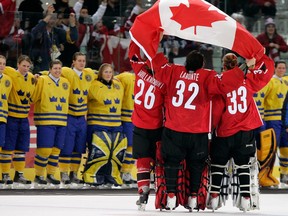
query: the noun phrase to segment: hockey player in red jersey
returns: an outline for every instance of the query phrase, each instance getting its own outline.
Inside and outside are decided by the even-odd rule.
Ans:
[[[214,210],[219,208],[225,200],[220,192],[221,186],[221,181],[223,187],[223,175],[227,169],[228,162],[232,157],[234,162],[233,169],[233,185],[239,184],[232,187],[233,191],[233,197],[234,205],[244,211],[255,209],[259,209],[259,196],[257,174],[258,176],[257,160],[255,156],[256,147],[254,133],[254,129],[259,127],[263,124],[256,105],[253,98],[253,94],[263,88],[271,78],[274,70],[273,61],[264,54],[261,59],[257,60],[254,69],[249,69],[240,86],[233,90],[213,100],[213,115],[214,119],[213,123],[216,127],[216,132],[213,137],[210,150],[211,160],[211,172],[210,177],[211,185],[209,189],[209,194],[207,200],[207,208]],[[233,69],[237,64],[237,56],[231,53],[227,53],[223,59],[223,65],[224,71]]]
[[[149,62],[142,60],[139,47],[132,40],[129,49],[129,56],[131,65],[135,74],[134,101],[134,110],[132,114],[132,121],[134,125],[133,138],[133,158],[137,159],[137,178],[138,192],[140,196],[137,202],[138,208],[140,210],[144,210],[147,203],[150,190],[150,176],[151,168],[155,162],[156,146],[156,141],[160,142],[163,124],[163,108],[165,87],[163,83],[155,79],[152,71],[149,66]],[[157,70],[156,65],[154,65],[154,70]]]
[[[171,210],[176,208],[177,202],[175,194],[177,194],[177,177],[181,162],[186,159],[187,168],[190,173],[190,192],[186,206],[191,211],[198,207],[197,201],[198,191],[201,181],[202,172],[208,157],[208,134],[211,125],[210,116],[210,101],[213,95],[227,93],[237,88],[242,82],[244,77],[243,72],[240,68],[236,67],[231,71],[228,71],[220,76],[215,71],[204,69],[204,62],[203,55],[195,50],[187,54],[185,66],[166,63],[162,65],[155,75],[156,79],[165,84],[167,89],[165,96],[165,126],[163,130],[161,151],[164,162],[165,176],[168,196],[166,208]],[[161,57],[165,58],[163,53]],[[156,62],[153,58],[152,62]]]

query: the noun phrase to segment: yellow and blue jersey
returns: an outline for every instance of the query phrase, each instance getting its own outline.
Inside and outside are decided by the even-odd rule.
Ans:
[[[12,89],[9,96],[8,103],[9,110],[8,113],[9,116],[19,118],[27,118],[29,113],[31,101],[31,96],[33,93],[35,89],[35,81],[34,76],[33,74],[29,72],[24,76],[13,68],[7,66],[4,71],[4,74],[8,75],[11,78],[13,85]]]
[[[97,80],[93,81],[88,93],[88,108],[87,121],[88,125],[98,125],[112,127],[121,126],[121,111],[124,92],[123,86],[120,81],[114,79],[111,86],[105,84]]]
[[[68,113],[71,115],[76,116],[81,116],[86,115],[87,111],[87,97],[89,88],[91,85],[92,81],[96,79],[97,76],[92,70],[86,69],[83,70],[81,75],[80,76],[72,69],[67,67],[63,67],[62,70],[61,76],[65,77],[69,82],[71,86],[70,88],[69,105],[69,109]]]
[[[34,121],[35,125],[51,125],[66,126],[67,124],[68,105],[70,89],[70,85],[67,79],[60,77],[58,84],[48,76],[41,76],[38,80],[34,94],[32,96],[32,100],[35,104],[34,111]]]
[[[262,119],[264,119],[264,105],[265,97],[268,87],[268,83],[266,86],[256,93],[254,93],[253,97],[257,106],[257,107]]]
[[[2,122],[7,123],[8,111],[8,101],[9,95],[11,91],[12,87],[12,81],[10,77],[4,74],[2,74],[2,75],[0,78],[0,122]]]
[[[287,77],[282,77],[282,79],[280,79],[274,75],[271,79],[267,85],[267,90],[265,95],[264,104],[264,120],[266,121],[281,120],[281,111],[286,94],[288,90],[288,81]]]
[[[121,112],[121,120],[127,122],[132,122],[131,117],[132,117],[132,113],[134,109],[134,92],[135,74],[133,73],[128,72],[124,72],[114,77],[119,80],[123,86],[124,90],[124,94]]]

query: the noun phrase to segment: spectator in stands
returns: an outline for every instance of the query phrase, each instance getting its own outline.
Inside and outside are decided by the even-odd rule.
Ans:
[[[84,0],[78,0],[80,1],[76,2],[73,8],[76,14],[76,16],[79,22],[78,28],[78,32],[79,36],[76,45],[82,53],[86,54],[90,47],[91,49],[93,39],[92,35],[94,28],[95,24],[101,21],[107,7],[107,0],[103,0],[97,11],[90,18],[88,7],[85,5],[83,5]]]
[[[82,1],[86,3],[84,4],[88,7],[86,8],[89,8],[89,15],[93,15],[97,10],[99,6],[99,1],[91,0],[84,0]]]
[[[107,3],[107,8],[105,13],[104,16],[121,16],[120,5],[120,1],[118,0],[108,0]]]
[[[9,35],[9,33],[14,22],[14,12],[16,8],[16,4],[15,0],[0,0],[0,27],[1,25],[0,32],[0,55],[3,55],[7,60],[8,55],[9,45],[5,44],[2,40]]]
[[[245,18],[242,14],[238,13],[233,13],[231,16],[232,18],[245,27]]]
[[[120,5],[120,1],[118,0],[107,0],[107,8],[104,14],[103,21],[104,25],[107,26],[108,30],[109,31],[117,29],[119,29],[121,24],[121,20],[120,20],[116,18],[122,16],[122,11],[123,7],[121,6]],[[125,11],[124,9],[123,11]]]
[[[11,29],[9,34],[3,41],[5,44],[9,46],[7,64],[13,67],[16,67],[17,65],[17,59],[19,55],[20,57],[21,51],[21,47],[22,39],[24,35],[24,32],[22,28],[21,30],[20,24],[20,20],[19,18],[15,16],[14,23],[14,24]]]
[[[61,53],[60,52],[63,48],[63,44],[67,41],[71,42],[75,42],[78,38],[78,34],[76,24],[75,13],[70,13],[71,20],[69,17],[70,23],[69,32],[66,36],[66,31],[63,29],[55,27],[56,21],[56,16],[52,14],[55,10],[53,5],[49,5],[47,11],[46,17],[37,24],[32,30],[32,34],[34,39],[32,44],[31,57],[34,62],[34,72],[38,72],[42,70],[48,70],[48,66],[51,59],[55,59],[59,57]]]
[[[69,0],[55,0],[55,4],[53,4],[54,8],[56,13],[62,13],[67,14],[74,13],[73,8],[69,6]]]
[[[1,45],[1,40],[5,38],[9,33],[14,22],[14,13],[16,9],[16,1],[14,0],[0,0],[0,27],[1,25],[0,32],[0,43]],[[0,50],[1,52],[1,48],[0,46]]]
[[[248,31],[253,31],[253,29],[254,25],[257,21],[262,15],[266,18],[272,17],[273,18],[275,17],[276,13],[276,4],[275,0],[245,0],[247,1],[243,1],[243,13],[245,17],[246,21],[246,26]]]
[[[244,0],[231,0],[227,1],[219,0],[210,0],[209,2],[217,7],[221,10],[228,14],[229,15],[234,14],[232,13],[238,12],[242,9]]]
[[[174,61],[181,61],[181,58],[185,57],[190,51],[199,49],[199,44],[198,42],[190,41],[175,37],[176,36],[171,36],[165,35],[164,34],[163,39],[161,42],[161,46],[164,50],[163,49],[164,54],[168,57],[170,63],[174,63]]]
[[[129,31],[133,24],[136,18],[140,13],[144,12],[144,8],[141,7],[141,4],[142,6],[141,0],[137,0],[136,3],[136,4],[131,11],[129,16],[125,22],[124,24],[125,36],[126,38],[130,38]]]
[[[42,1],[40,0],[25,0],[20,3],[18,10],[22,12],[21,28],[25,31],[31,32],[32,28],[38,24],[39,20],[41,20],[43,17],[43,12],[44,10],[42,6]]]
[[[280,52],[287,52],[288,50],[288,46],[283,37],[277,33],[276,26],[274,21],[272,18],[268,18],[265,22],[265,31],[259,35],[257,37],[258,41],[266,48],[266,54],[275,61],[281,60],[280,59]]]
[[[213,66],[213,58],[214,48],[211,44],[199,43],[199,51],[204,57],[205,66],[203,66],[207,69],[211,69],[215,68]]]
[[[70,67],[72,63],[72,58],[75,52],[78,52],[79,50],[74,41],[68,40],[67,41],[63,43],[63,48],[60,50],[61,54],[58,59],[62,62],[63,66],[65,66]],[[68,34],[70,33],[70,19],[77,19],[74,17],[69,15],[69,13],[64,13],[60,11],[58,11],[57,14],[57,22],[56,26],[65,30],[67,35]]]
[[[246,4],[245,2],[243,9],[243,14],[245,17],[245,24],[248,31],[253,31],[254,24],[255,24],[260,17],[260,7],[257,0],[246,0]]]
[[[276,5],[276,1],[274,0],[259,0],[260,2],[261,11],[263,15],[265,18],[269,18],[270,17],[275,18],[276,12],[277,12]]]

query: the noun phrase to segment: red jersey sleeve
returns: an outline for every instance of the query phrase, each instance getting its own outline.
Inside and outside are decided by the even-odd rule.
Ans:
[[[245,83],[246,81],[246,86],[249,90],[253,92],[257,92],[261,90],[264,87],[264,85],[265,87],[272,77],[274,73],[274,63],[272,59],[265,55],[263,55],[263,57],[257,62],[255,67],[253,70],[249,70],[246,76]]]

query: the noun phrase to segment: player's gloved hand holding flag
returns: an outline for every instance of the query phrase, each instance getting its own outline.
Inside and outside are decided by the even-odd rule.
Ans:
[[[252,34],[247,31],[244,27],[229,16],[211,4],[203,0],[158,0],[153,6],[142,14],[138,15],[130,31],[131,38],[143,51],[150,61],[156,54],[159,43],[159,38],[162,32],[167,35],[173,35],[184,39],[201,42],[223,47],[234,51],[246,59],[256,58],[256,61],[262,57],[264,53],[264,48]]]

